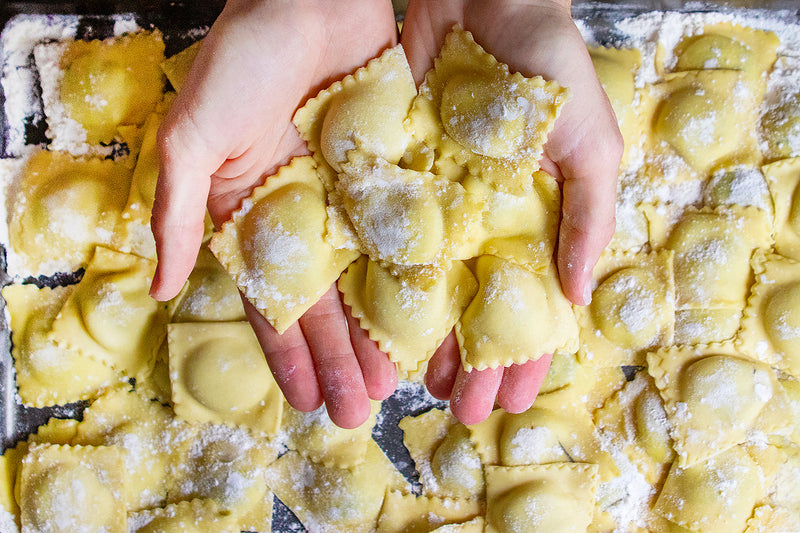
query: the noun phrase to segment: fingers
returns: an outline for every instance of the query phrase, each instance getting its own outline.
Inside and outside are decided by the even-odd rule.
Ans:
[[[479,371],[475,370],[467,372],[460,366],[456,375],[450,402],[451,411],[455,417],[465,425],[470,425],[478,423],[486,419],[494,408],[496,395],[503,379],[504,367]]]
[[[317,379],[314,363],[303,333],[298,324],[293,325],[281,335],[275,330],[249,301],[243,297],[244,308],[261,346],[274,377],[289,404],[296,409],[305,412],[313,411],[323,403],[323,397]]]
[[[544,354],[538,360],[511,366],[506,368],[497,395],[497,404],[509,413],[521,413],[527,411],[532,405],[537,396],[552,361],[552,355]]]
[[[337,425],[344,428],[355,428],[362,424],[370,415],[370,406],[364,377],[353,349],[347,329],[347,323],[337,289],[333,285],[326,294],[299,319],[299,326],[303,333],[315,365],[318,385],[325,400],[330,418]]]
[[[352,316],[351,309],[344,304],[344,309],[352,345],[361,370],[369,397],[373,400],[379,401],[388,398],[396,389],[398,380],[396,367],[383,352],[379,349],[377,345],[360,326],[359,320]]]
[[[425,383],[428,390],[433,397],[443,401],[449,400],[455,383],[456,376],[461,364],[459,348],[455,334],[452,330],[433,355],[429,361],[425,379]]]
[[[163,301],[170,299],[178,294],[194,266],[204,231],[204,221],[211,174],[217,166],[214,162],[196,157],[196,150],[186,138],[190,133],[177,123],[165,120],[159,132],[158,143],[160,154],[160,166],[153,207],[151,223],[158,259],[158,263],[150,291],[151,297]]]

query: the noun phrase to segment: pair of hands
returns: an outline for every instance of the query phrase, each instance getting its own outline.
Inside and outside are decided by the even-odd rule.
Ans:
[[[206,206],[218,228],[263,179],[307,149],[291,121],[294,112],[309,98],[398,42],[392,4],[387,0],[299,0],[230,0],[206,37],[186,83],[159,131],[161,166],[152,220],[159,261],[150,294],[161,301],[176,296],[192,269],[201,240]],[[571,19],[568,0],[499,1],[463,0],[440,2],[410,0],[401,39],[416,81],[420,84],[453,24],[462,24],[491,54],[526,75],[541,75],[573,90],[546,145],[542,167],[563,182],[563,209],[557,261],[562,286],[567,297],[577,305],[589,303],[591,270],[613,233],[616,181],[622,143],[612,109],[596,78],[582,38]],[[280,336],[246,300],[245,308],[274,376],[291,406],[310,412],[325,402],[332,422],[343,427],[357,427],[370,415],[369,399],[382,400],[392,394],[398,381],[395,367],[360,327],[334,287],[295,324]],[[512,367],[464,373],[455,337],[451,334],[431,358],[425,382],[434,397],[451,401],[452,414],[468,425],[485,419],[497,403],[509,412],[522,412],[531,406],[550,364],[551,356]]]

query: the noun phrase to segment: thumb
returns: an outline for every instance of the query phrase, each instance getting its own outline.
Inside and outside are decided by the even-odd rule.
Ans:
[[[189,112],[176,102],[159,130],[158,139],[160,158],[159,176],[156,188],[151,223],[157,251],[158,263],[150,291],[152,298],[163,301],[173,298],[179,293],[194,266],[204,232],[204,221],[210,186],[210,177],[220,165],[212,151],[202,149],[203,144],[192,125]]]

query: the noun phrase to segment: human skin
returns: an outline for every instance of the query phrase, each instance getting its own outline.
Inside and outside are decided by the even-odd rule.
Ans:
[[[569,0],[454,0],[448,1],[410,0],[406,14],[401,41],[416,81],[420,83],[436,57],[448,32],[456,24],[473,33],[475,40],[512,70],[528,76],[540,75],[571,89],[571,99],[563,108],[545,145],[541,167],[561,182],[563,201],[557,255],[557,265],[562,288],[568,299],[579,306],[591,302],[591,274],[595,264],[614,233],[616,181],[623,145],[613,110],[597,79],[583,39],[571,18]],[[449,400],[453,414],[465,424],[474,424],[486,418],[496,403],[509,412],[524,412],[534,401],[551,361],[549,354],[528,363],[490,370],[466,372],[460,366],[457,342],[451,333],[429,362],[426,384],[431,394],[440,399]]]
[[[294,112],[309,98],[396,43],[397,35],[391,3],[383,0],[270,0],[230,0],[208,34],[182,90],[159,130],[161,165],[152,222],[159,260],[150,295],[162,301],[176,296],[192,269],[203,234],[203,218],[206,206],[218,228],[256,187],[294,156],[309,153],[291,121]],[[597,82],[583,42],[569,16],[569,5],[554,1],[412,1],[409,5],[402,38],[415,78],[420,82],[453,24],[459,22],[502,61],[526,75],[540,74],[571,88],[573,97],[563,110],[545,150],[544,168],[563,181],[564,201],[558,256],[559,273],[565,293],[574,303],[584,304],[592,266],[613,232],[615,180],[622,145],[611,108]],[[280,336],[245,299],[245,308],[271,369],[289,404],[302,411],[311,411],[325,402],[332,421],[343,427],[358,427],[369,415],[369,399],[386,399],[397,386],[396,369],[353,318],[334,285],[299,321]],[[504,369],[464,372],[460,367],[457,344],[451,334],[430,361],[426,383],[434,396],[450,400],[453,413],[465,424],[484,420],[496,403],[510,412],[522,412],[532,404],[549,365],[550,356]]]

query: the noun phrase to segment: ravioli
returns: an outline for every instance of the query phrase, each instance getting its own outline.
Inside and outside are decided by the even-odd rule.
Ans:
[[[410,141],[410,137],[403,127],[403,122],[417,92],[415,83],[401,45],[388,49],[379,57],[319,93],[296,112],[293,120],[315,158],[324,184],[328,190],[332,189],[336,181],[336,173],[341,171],[350,151],[370,154],[396,164],[404,154]]]
[[[663,251],[651,254],[605,254],[595,268],[593,276],[597,283],[589,306],[575,310],[581,330],[581,346],[579,353],[582,361],[598,366],[632,365],[643,363],[643,350],[656,345],[667,345],[672,344],[675,318],[674,310],[675,300],[673,272],[673,256],[671,251]]]
[[[454,261],[446,274],[439,276],[430,288],[421,288],[410,282],[397,278],[378,264],[362,255],[340,278],[339,287],[344,296],[345,303],[351,307],[353,315],[359,319],[361,326],[398,367],[400,372],[415,372],[424,361],[428,360],[454,326],[459,317],[477,290],[477,283],[468,268],[462,262]]]
[[[796,377],[800,376],[800,319],[797,302],[800,297],[800,265],[793,261],[777,255],[768,255],[756,267],[756,281],[743,318],[742,330],[737,342],[742,351],[752,357],[776,367]]]
[[[202,39],[192,44],[186,48],[164,60],[160,65],[161,69],[176,92],[180,92],[184,85],[189,72],[202,45]]]
[[[485,255],[478,258],[475,269],[479,285],[478,292],[455,326],[464,370],[494,368],[538,359],[543,353],[552,353],[558,350],[574,351],[577,347],[577,325],[571,306],[561,291],[554,270],[538,275],[523,267],[496,257]]]
[[[210,422],[221,424],[241,425],[257,432],[274,435],[280,426],[283,409],[283,396],[269,369],[258,341],[249,322],[216,322],[173,324],[168,325],[169,358],[172,398],[176,415],[193,423]]]
[[[765,214],[754,207],[740,208],[732,207],[688,211],[673,229],[666,244],[667,248],[675,251],[674,262],[677,309],[718,308],[741,309],[744,305],[749,283],[750,259],[755,249],[768,247],[771,243],[770,227]]]
[[[39,288],[34,285],[10,285],[3,288],[2,295],[5,300],[10,319],[9,324],[12,330],[12,352],[19,397],[25,405],[36,407],[69,403],[94,398],[101,395],[105,389],[120,381],[122,377],[110,367],[75,350],[59,348],[47,335],[57,314],[75,287]]]
[[[487,467],[487,494],[486,533],[502,533],[514,531],[547,532],[585,531],[592,521],[594,497],[598,482],[596,465],[573,463],[560,463],[542,466],[498,467]]]
[[[665,82],[651,87],[651,97],[656,98],[644,113],[651,117],[650,122],[652,126],[650,151],[663,155],[676,154],[701,176],[706,176],[715,169],[736,164],[754,164],[759,162],[760,158],[754,133],[757,119],[758,89],[751,79],[733,70],[683,72],[667,75]],[[652,176],[663,181],[663,176]]]
[[[280,500],[291,509],[307,529],[323,533],[345,531],[366,532],[375,530],[386,490],[405,490],[407,483],[374,442],[369,443],[365,463],[350,469],[327,467],[305,460],[296,452],[288,452],[268,468],[268,483]]]
[[[763,489],[757,466],[751,458],[739,447],[733,447],[723,453],[688,468],[683,468],[674,463],[654,508],[657,513],[673,522],[690,530],[712,533],[724,533],[744,530],[747,519],[751,516],[755,503],[761,498]]]
[[[742,71],[752,78],[757,79],[764,75],[776,60],[779,39],[773,32],[760,30],[724,22],[707,26],[698,34],[686,37],[677,45],[673,53],[676,57],[675,71],[680,71],[709,69],[734,70]]]
[[[480,199],[468,193],[462,185],[432,174],[401,168],[379,158],[356,155],[343,164],[337,187],[347,214],[361,245],[361,249],[375,261],[384,261],[399,265],[415,265],[447,262],[451,259],[466,259],[472,256],[469,240],[482,215]]]
[[[315,163],[310,156],[294,158],[290,165],[281,169],[253,194],[211,240],[209,247],[236,282],[239,288],[279,333],[283,332],[314,304],[330,287],[349,264],[359,256],[357,252],[335,249],[324,240],[326,218],[325,191],[316,172]]]
[[[95,401],[84,413],[83,419],[78,425],[73,444],[97,446],[116,446],[122,455],[127,508],[130,512],[164,505],[170,492],[177,492],[173,489],[172,466],[180,455],[186,453],[190,439],[195,433],[180,424],[176,424],[171,410],[157,402],[153,402],[135,392],[117,388]]]
[[[800,260],[800,187],[800,158],[792,158],[772,163],[763,167],[763,171],[770,189],[775,209],[774,225],[775,229],[775,248],[777,252],[786,257],[796,260]]]
[[[769,366],[742,357],[730,343],[705,347],[665,349],[648,355],[648,368],[665,401],[667,414],[674,429],[675,447],[679,467],[690,467],[747,440],[751,432],[758,430],[768,435],[786,427],[790,421],[777,414],[788,407],[788,401],[775,373]]]
[[[760,147],[767,161],[772,162],[787,158],[800,156],[800,91],[797,86],[797,78],[800,73],[800,61],[797,57],[787,56],[780,56],[774,65],[768,76],[765,95],[761,107],[761,119],[759,127]]]
[[[617,48],[595,47],[588,50],[598,79],[607,95],[614,111],[624,142],[624,151],[620,167],[625,167],[630,156],[631,147],[637,145],[644,131],[636,108],[637,90],[635,80],[635,74],[641,67],[642,59],[640,50],[633,48]]]
[[[271,488],[266,482],[267,470],[277,457],[277,452],[270,443],[251,434],[244,429],[208,424],[199,427],[196,435],[190,440],[188,449],[173,462],[174,481],[168,495],[169,502],[211,499],[217,506],[221,513],[230,517],[237,530],[250,531],[269,531],[271,527],[273,494]]]
[[[234,322],[246,320],[242,299],[235,283],[207,247],[200,247],[194,268],[190,274],[184,289],[176,300],[171,319],[172,323],[193,322]]]
[[[17,182],[11,184],[7,198],[9,233],[9,272],[20,277],[48,275],[61,271],[75,271],[90,260],[95,246],[111,244],[114,231],[123,210],[131,181],[131,172],[123,163],[92,158],[82,159],[58,152],[42,150],[31,156]]]
[[[127,518],[124,506],[119,504],[124,498],[124,482],[121,458],[117,450],[110,447],[75,447],[51,445],[37,445],[32,447],[22,461],[20,479],[20,502],[22,530],[33,533],[46,533],[65,530],[74,531],[105,531],[109,533],[127,533]]]
[[[367,458],[368,449],[372,440],[372,432],[380,406],[379,402],[371,401],[371,412],[367,421],[357,428],[351,429],[340,428],[331,421],[324,405],[310,413],[301,412],[287,406],[284,411],[285,415],[281,428],[281,433],[287,447],[309,460],[326,467],[339,468],[350,468],[362,464]]]
[[[476,498],[468,499],[445,498],[430,496],[417,496],[413,494],[396,491],[387,491],[381,513],[378,520],[377,533],[401,533],[411,531],[438,531],[438,527],[444,527],[448,525],[459,526],[474,519],[480,515],[480,500]]]
[[[552,81],[547,82],[541,77],[526,77],[519,73],[512,74],[507,65],[499,62],[474,41],[472,34],[456,26],[448,35],[432,70],[428,72],[405,125],[416,141],[437,152],[443,161],[452,160],[457,166],[450,167],[456,174],[458,166],[464,166],[472,173],[504,190],[515,191],[529,186],[531,173],[539,168],[538,164],[546,138],[552,128],[562,106],[569,99],[569,91]]]
[[[240,528],[236,526],[232,515],[223,514],[213,500],[196,499],[168,505],[162,508],[150,509],[129,514],[129,533],[240,533]]]
[[[85,153],[89,147],[112,141],[119,125],[141,125],[161,98],[164,84],[164,76],[159,66],[164,59],[164,45],[161,32],[139,32],[104,40],[77,41],[38,45],[35,51],[37,66],[42,73],[41,80],[48,80],[43,86],[44,105],[54,149]],[[70,139],[76,133],[82,137],[84,143],[72,147]]]
[[[53,323],[50,337],[61,347],[74,350],[106,364],[130,377],[146,377],[153,369],[156,353],[165,335],[164,327],[167,321],[166,305],[152,299],[148,293],[156,263],[143,258],[98,247],[81,281],[67,300]]]

